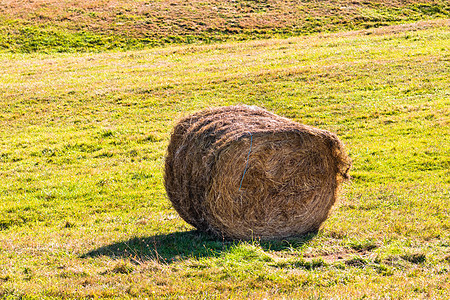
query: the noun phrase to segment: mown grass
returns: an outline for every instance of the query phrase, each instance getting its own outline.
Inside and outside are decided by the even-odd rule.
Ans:
[[[446,18],[450,17],[450,6],[447,0],[416,0],[398,1],[388,0],[292,1],[288,0],[238,1],[200,0],[186,1],[173,0],[167,1],[135,1],[121,0],[71,1],[38,0],[31,3],[26,1],[0,1],[0,51],[25,53],[36,52],[98,52],[115,49],[128,50],[175,44],[212,43],[216,42],[298,36],[321,32],[333,32],[377,27],[429,19]]]
[[[449,77],[450,57],[448,20],[353,32],[224,44],[179,46],[140,51],[81,54],[2,53],[0,60],[0,298],[181,298],[330,298],[450,298],[450,167],[450,102]],[[171,129],[177,119],[193,111],[207,107],[240,103],[258,105],[300,122],[336,132],[344,142],[353,161],[352,182],[344,186],[340,200],[318,234],[292,240],[271,242],[234,242],[217,240],[197,232],[178,217],[166,197],[162,181],[164,155]]]

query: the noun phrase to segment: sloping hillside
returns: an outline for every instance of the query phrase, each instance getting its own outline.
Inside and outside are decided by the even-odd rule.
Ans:
[[[197,0],[189,1],[176,0],[160,1],[98,0],[92,1],[70,0],[66,1],[52,0],[17,1],[7,0],[0,0],[0,50],[11,52],[55,51],[60,52],[85,51],[100,51],[108,49],[138,49],[157,45],[234,40],[240,40],[278,36],[293,36],[316,32],[346,30],[376,27],[427,19],[446,18],[450,17],[450,3],[445,0],[375,0],[371,1],[357,0],[309,1],[279,0],[235,0],[227,1],[211,0],[201,1]]]

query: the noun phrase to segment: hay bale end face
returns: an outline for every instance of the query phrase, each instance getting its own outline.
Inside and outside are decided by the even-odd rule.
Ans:
[[[265,240],[298,236],[318,230],[323,221],[327,218],[330,209],[335,202],[340,183],[349,176],[350,161],[336,135],[327,131],[300,124],[253,106],[231,106],[205,110],[182,119],[174,128],[168,148],[165,165],[165,186],[168,196],[174,207],[183,219],[200,230],[231,239],[246,239],[259,238]]]

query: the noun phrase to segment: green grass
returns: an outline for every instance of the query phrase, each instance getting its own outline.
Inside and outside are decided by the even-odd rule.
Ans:
[[[179,298],[183,296],[196,299],[235,298],[303,298],[316,299],[336,297],[348,299],[377,298],[450,298],[450,92],[449,88],[450,46],[449,22],[444,20],[356,32],[206,45],[190,45],[124,52],[92,53],[2,53],[0,59],[0,296],[7,299],[78,298]],[[217,240],[197,232],[178,217],[166,197],[162,180],[164,156],[171,129],[178,119],[191,112],[207,107],[240,103],[258,105],[300,122],[336,132],[344,142],[353,161],[352,182],[343,186],[341,198],[318,234],[292,240],[273,242],[233,242]]]

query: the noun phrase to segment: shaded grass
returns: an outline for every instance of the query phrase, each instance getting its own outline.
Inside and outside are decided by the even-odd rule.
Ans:
[[[449,298],[449,184],[450,104],[448,84],[449,56],[449,33],[446,21],[440,21],[346,33],[226,44],[157,48],[152,50],[94,54],[0,54],[0,296],[16,298],[110,298],[119,297],[178,298],[182,296],[197,298],[327,298],[338,295],[344,298]],[[344,186],[340,200],[318,234],[294,240],[271,242],[230,242],[212,239],[196,232],[178,217],[166,198],[162,182],[163,158],[173,124],[184,115],[201,108],[238,103],[259,105],[298,121],[336,132],[345,143],[354,163],[352,183]]]
[[[231,242],[218,241],[212,237],[196,231],[187,231],[183,232],[178,232],[162,235],[158,235],[149,237],[135,238],[122,242],[116,243],[99,248],[82,255],[83,258],[88,257],[105,256],[109,256],[115,259],[119,258],[126,259],[132,258],[134,263],[140,263],[150,260],[154,260],[169,264],[177,261],[191,258],[198,259],[205,257],[215,257],[220,255],[228,246]]]

